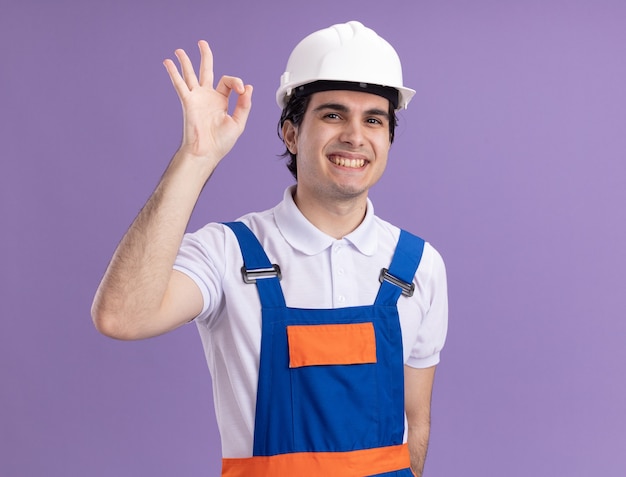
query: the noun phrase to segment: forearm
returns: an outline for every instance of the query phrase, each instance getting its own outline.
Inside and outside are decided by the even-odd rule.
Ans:
[[[416,477],[422,477],[428,446],[430,430],[430,423],[426,420],[422,425],[409,427],[408,434],[408,442],[411,464],[411,468]]]
[[[204,184],[214,168],[197,158],[179,151],[172,160],[157,187],[120,242],[105,273],[94,299],[92,314],[96,327],[103,333],[117,338],[128,339],[138,337],[138,330],[142,329],[147,321],[157,316],[165,295],[172,273],[172,268],[190,217]]]
[[[405,365],[405,408],[408,426],[408,444],[412,470],[417,477],[421,477],[423,470],[427,452],[430,433],[430,415],[432,391],[435,372],[435,367],[425,368],[413,368]]]

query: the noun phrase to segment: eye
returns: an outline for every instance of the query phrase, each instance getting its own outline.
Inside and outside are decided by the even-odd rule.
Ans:
[[[330,119],[340,119],[340,116],[336,113],[329,113],[324,116],[324,117]]]
[[[375,125],[383,125],[383,121],[382,120],[378,118],[373,117],[367,119],[367,123]]]

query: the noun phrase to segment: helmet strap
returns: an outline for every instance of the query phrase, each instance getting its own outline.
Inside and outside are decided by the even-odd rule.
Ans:
[[[344,90],[362,92],[373,94],[383,97],[390,101],[394,109],[398,108],[399,94],[397,89],[391,87],[359,82],[321,80],[299,86],[294,89],[294,93],[296,97],[301,97],[310,95],[319,92],[335,90]]]

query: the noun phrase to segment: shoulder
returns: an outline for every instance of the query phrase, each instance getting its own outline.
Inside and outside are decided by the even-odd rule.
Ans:
[[[237,242],[235,236],[229,229],[225,222],[210,222],[195,231],[191,232],[185,234],[184,242],[194,242],[200,246],[225,244]],[[234,220],[236,222],[240,222],[244,224],[256,234],[263,234],[274,227],[274,213],[272,209],[260,212],[250,212]]]
[[[396,247],[401,231],[403,230],[424,240],[424,247],[418,271],[422,273],[433,273],[445,275],[445,266],[443,258],[439,251],[428,241],[420,234],[417,234],[411,230],[402,229],[395,225],[375,215],[374,220],[377,230],[379,242],[379,246],[386,247]]]

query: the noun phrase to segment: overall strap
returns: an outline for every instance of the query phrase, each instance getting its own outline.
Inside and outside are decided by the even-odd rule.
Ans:
[[[243,281],[248,284],[256,284],[260,299],[263,307],[282,307],[286,306],[281,287],[279,282],[281,275],[279,266],[271,263],[258,239],[254,234],[246,225],[240,222],[223,223],[234,232],[239,244],[242,253],[244,264],[241,270]]]
[[[424,240],[402,229],[389,269],[382,269],[380,276],[381,285],[375,303],[379,305],[395,305],[400,295],[412,296],[414,289],[413,279],[422,257],[424,246]]]

